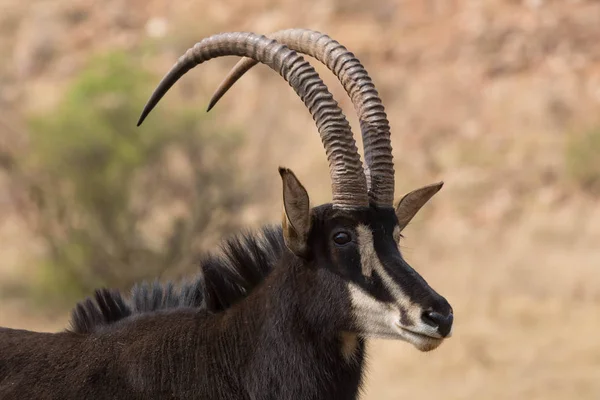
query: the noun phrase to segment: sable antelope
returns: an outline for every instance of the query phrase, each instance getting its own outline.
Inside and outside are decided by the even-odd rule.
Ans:
[[[140,124],[171,86],[195,65],[226,54],[249,57],[270,66],[287,80],[301,98],[315,119],[329,161],[334,201],[311,209],[307,192],[291,170],[279,168],[283,186],[284,216],[282,226],[228,241],[223,256],[205,259],[199,279],[176,292],[171,286],[137,287],[130,305],[117,292],[99,291],[95,300],[78,305],[74,313],[73,331],[50,334],[0,328],[0,398],[80,399],[85,398],[314,399],[357,399],[364,367],[364,348],[367,337],[383,337],[405,340],[424,352],[438,347],[451,332],[453,316],[449,303],[432,289],[402,258],[398,245],[402,230],[419,210],[441,187],[441,183],[420,188],[408,194],[393,208],[394,176],[389,133],[384,110],[374,88],[356,96],[365,107],[359,109],[368,172],[365,176],[348,121],[315,71],[301,56],[280,42],[250,33],[225,33],[206,38],[185,53],[161,82],[142,113]],[[341,73],[353,78],[347,51],[337,53]]]

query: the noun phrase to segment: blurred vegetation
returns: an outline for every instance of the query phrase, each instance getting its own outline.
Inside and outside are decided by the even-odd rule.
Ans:
[[[569,142],[567,148],[567,165],[570,176],[578,185],[582,189],[594,195],[600,195],[600,128],[594,128],[586,131],[582,134],[570,136]]]
[[[142,127],[136,127],[136,122],[151,89],[159,82],[157,77],[143,71],[131,56],[117,52],[95,58],[75,80],[56,109],[29,119],[30,143],[27,154],[15,158],[10,173],[28,200],[23,212],[47,246],[47,257],[41,267],[36,293],[64,302],[71,302],[102,286],[127,288],[134,282],[144,278],[154,279],[167,270],[182,273],[193,268],[193,257],[213,235],[235,228],[237,212],[245,198],[235,161],[241,138],[234,132],[217,129],[194,107],[177,105],[169,109],[167,101],[156,108]]]

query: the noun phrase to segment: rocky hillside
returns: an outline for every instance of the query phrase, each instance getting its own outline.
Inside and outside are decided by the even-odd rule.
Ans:
[[[0,129],[0,154],[28,147],[25,116],[55,105],[73,76],[89,62],[91,55],[118,47],[133,52],[141,64],[163,75],[181,53],[201,37],[222,31],[247,30],[263,33],[291,27],[306,27],[326,32],[352,50],[368,69],[382,95],[391,124],[397,175],[397,196],[414,187],[442,179],[447,182],[444,190],[407,232],[404,253],[432,285],[452,301],[458,320],[454,338],[437,352],[421,356],[402,344],[376,343],[365,398],[394,399],[401,397],[463,399],[470,398],[597,399],[600,394],[597,371],[600,354],[597,338],[600,310],[600,251],[600,167],[597,156],[600,150],[600,2],[593,0],[379,0],[238,1],[90,0],[0,0]],[[284,82],[264,66],[246,75],[215,109],[217,122],[244,128],[248,143],[243,156],[249,172],[266,182],[263,200],[248,209],[248,224],[276,221],[280,215],[277,164],[289,165],[306,182],[315,204],[330,199],[326,160],[310,116]],[[11,211],[12,201],[0,187],[0,238],[3,242],[0,272],[16,276],[15,266],[39,249]],[[177,85],[176,91],[202,113],[211,93],[235,59],[223,59],[199,67]],[[351,104],[331,74],[319,65],[318,69],[354,125],[358,126]],[[0,311],[0,325],[38,326],[20,307],[18,312]]]
[[[367,3],[356,1],[298,2],[284,1],[227,2],[181,1],[175,5],[164,1],[40,1],[22,2],[3,0],[1,20],[0,53],[6,61],[0,68],[2,124],[19,125],[19,115],[52,105],[61,95],[61,89],[91,56],[105,49],[117,47],[136,52],[141,63],[149,64],[160,73],[165,72],[181,51],[208,34],[228,30],[249,30],[264,33],[287,27],[309,27],[325,31],[344,42],[360,58],[372,74],[386,104],[392,125],[397,169],[407,176],[407,184],[438,176],[451,180],[456,190],[461,186],[480,188],[487,203],[497,203],[496,219],[504,217],[514,197],[543,193],[546,201],[559,201],[569,178],[565,163],[565,138],[596,126],[600,91],[600,5],[594,1],[380,1]],[[255,142],[268,143],[275,161],[287,160],[311,176],[325,164],[317,141],[309,116],[295,97],[274,74],[263,67],[249,74],[217,109],[226,111],[230,120],[244,126]],[[211,62],[185,81],[201,111],[209,94],[232,61]],[[323,74],[353,121],[352,106],[325,70]],[[143,50],[151,43],[155,51],[151,56]],[[288,148],[299,149],[290,158]],[[255,98],[259,92],[261,101],[243,101]]]

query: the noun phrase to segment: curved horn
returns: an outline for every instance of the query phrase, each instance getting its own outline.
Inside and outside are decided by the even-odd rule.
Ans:
[[[381,100],[369,75],[358,59],[342,45],[328,36],[319,32],[303,29],[289,29],[269,34],[270,37],[298,52],[310,55],[327,66],[338,78],[351,98],[359,117],[363,139],[365,161],[367,168],[367,185],[371,201],[380,206],[393,206],[394,190],[394,172],[389,123]],[[249,70],[256,65],[256,61],[246,58],[239,61],[222,82],[215,92],[209,104],[208,111],[212,108],[231,86]]]
[[[294,51],[272,39],[263,36],[245,32],[231,32],[214,35],[204,39],[196,44],[185,53],[162,79],[145,106],[138,123],[138,127],[154,107],[179,78],[195,66],[211,59],[229,55],[248,57],[267,65],[280,74],[294,89],[309,110],[316,124],[328,157],[332,182],[333,205],[340,208],[348,208],[368,206],[368,197],[365,176],[350,125],[333,97],[312,66]]]

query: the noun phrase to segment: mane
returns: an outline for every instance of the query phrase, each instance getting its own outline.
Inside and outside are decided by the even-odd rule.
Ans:
[[[119,320],[129,317],[132,312],[119,292],[115,290],[103,289],[95,290],[94,299],[88,298],[77,304],[72,312],[70,331],[78,333],[89,333],[95,331],[97,327],[109,325]]]
[[[228,239],[221,245],[221,254],[209,254],[200,260],[200,272],[196,278],[191,281],[184,281],[177,285],[172,282],[144,282],[134,285],[127,300],[118,290],[100,289],[95,292],[94,299],[88,298],[76,305],[72,312],[69,331],[76,333],[91,333],[122,320],[138,315],[180,308],[195,308],[214,313],[220,312],[232,306],[247,296],[275,268],[285,249],[284,241],[281,227],[266,226],[255,233],[246,232]]]

